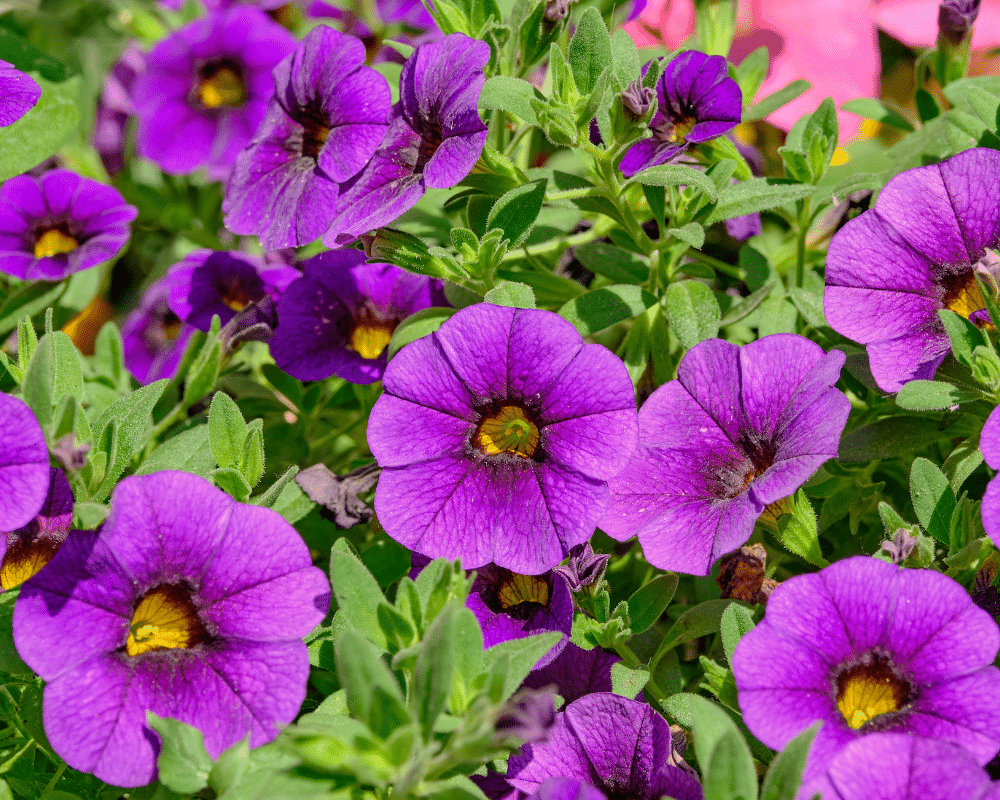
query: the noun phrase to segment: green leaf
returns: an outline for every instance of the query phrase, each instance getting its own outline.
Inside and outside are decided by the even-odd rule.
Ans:
[[[614,324],[634,317],[656,304],[656,297],[638,286],[628,285],[616,285],[590,291],[568,302],[558,311],[559,315],[571,322],[584,337],[605,329]]]
[[[631,668],[626,666],[623,662],[619,661],[612,665],[611,670],[612,693],[631,699],[635,699],[649,681],[650,675],[649,670],[644,667]]]
[[[661,186],[691,186],[705,194],[713,202],[719,197],[714,181],[704,172],[681,164],[666,164],[647,168],[634,175],[630,180],[646,185]]]
[[[22,72],[38,72],[45,80],[58,83],[66,80],[69,74],[69,69],[65,64],[51,57],[8,29],[0,27],[0,59],[8,62]]]
[[[728,187],[722,192],[716,205],[705,220],[706,225],[770,209],[811,196],[816,190],[814,186],[791,183],[771,183],[765,178],[755,178]]]
[[[263,440],[260,427],[260,420],[256,420],[258,426],[253,426],[248,430],[242,446],[238,468],[250,487],[256,486],[263,474],[265,458]]]
[[[778,511],[776,539],[788,550],[816,566],[823,567],[830,563],[824,558],[819,544],[816,514],[805,492],[800,487],[793,496],[774,504]]]
[[[946,546],[950,544],[950,527],[956,504],[955,494],[947,478],[939,468],[926,458],[916,458],[913,463],[910,473],[910,490],[915,512],[920,523],[929,534]]]
[[[643,284],[649,279],[649,267],[640,256],[625,249],[609,243],[593,242],[580,245],[573,249],[573,254],[586,268],[617,283],[626,284]]]
[[[495,665],[502,660],[506,661],[506,668],[502,673],[504,677],[502,697],[495,702],[503,702],[517,689],[531,670],[535,668],[537,662],[559,642],[562,636],[560,633],[551,631],[499,643],[486,650],[484,655],[488,661]]]
[[[489,78],[484,84],[479,99],[479,109],[495,109],[503,111],[537,127],[539,123],[531,104],[532,98],[544,103],[545,99],[529,82],[513,77],[500,75]]]
[[[679,228],[669,228],[665,231],[666,236],[672,236],[695,249],[699,249],[704,245],[705,239],[705,231],[703,226],[695,222],[691,222]]]
[[[731,139],[725,136],[721,136],[697,146],[698,151],[706,155],[709,163],[718,164],[725,160],[732,162],[733,170],[727,178],[734,176],[741,181],[749,180],[753,175],[750,165]],[[716,183],[717,189],[720,184]]]
[[[367,725],[376,736],[386,739],[397,729],[411,722],[411,717],[407,709],[400,685],[372,643],[350,628],[343,628],[337,636],[334,643],[337,674],[345,691],[348,707],[352,715]]]
[[[25,401],[31,408],[42,427],[50,433],[53,420],[53,413],[66,397],[83,400],[83,380],[82,365],[79,354],[68,335],[61,331],[53,331],[40,339],[28,365],[22,381],[22,394]]]
[[[612,47],[610,37],[600,12],[595,8],[588,8],[580,18],[568,48],[568,58],[578,91],[585,98],[593,92],[602,72],[612,64]]]
[[[978,327],[967,319],[947,309],[939,309],[938,315],[947,332],[955,359],[966,366],[973,366],[974,362],[973,354],[976,348],[987,343]]]
[[[388,346],[388,355],[390,359],[403,347],[407,344],[430,334],[440,328],[443,323],[457,312],[457,308],[431,307],[419,311],[404,319],[395,329]]]
[[[983,394],[972,387],[962,388],[943,381],[919,380],[913,380],[904,384],[895,397],[895,401],[901,408],[920,411],[937,410],[948,408],[964,402],[983,399]]]
[[[220,372],[222,355],[220,343],[218,338],[220,327],[219,319],[217,315],[213,317],[210,331],[200,350],[194,358],[186,373],[183,398],[184,402],[192,404],[209,393],[214,386]]]
[[[815,329],[826,325],[822,293],[799,287],[790,287],[789,295],[793,303],[806,322]]]
[[[808,90],[812,86],[808,81],[801,79],[791,82],[783,88],[767,96],[760,101],[743,112],[741,121],[746,122],[763,119],[790,102]]]
[[[726,607],[731,604],[733,600],[708,600],[694,607],[682,614],[668,631],[651,663],[658,661],[665,653],[678,645],[706,635],[718,632],[722,615]]]
[[[732,324],[743,319],[751,313],[767,298],[774,286],[774,283],[767,283],[737,303],[729,307],[720,319],[720,327]]]
[[[822,723],[818,722],[794,738],[772,761],[764,779],[760,800],[795,800],[801,781],[809,751],[814,737]]]
[[[519,282],[505,282],[486,292],[483,301],[494,305],[526,309],[536,309],[535,295],[531,287]]]
[[[231,467],[221,467],[211,471],[210,476],[217,486],[239,502],[247,502],[251,492],[251,487],[245,478],[238,469]]]
[[[744,606],[737,603],[732,603],[724,610],[720,622],[720,632],[727,661],[732,664],[734,650],[742,636],[754,627],[753,612]]]
[[[619,28],[612,34],[610,39],[612,68],[617,90],[622,91],[626,89],[629,83],[639,78],[641,70],[641,61],[638,49],[632,38],[623,30]]]
[[[353,629],[366,636],[384,650],[388,644],[377,618],[377,610],[379,603],[385,601],[378,583],[369,571],[351,550],[346,539],[338,539],[331,550],[330,561],[330,576],[334,594],[343,618]]]
[[[692,719],[691,729],[697,759],[702,768],[704,795],[707,800],[757,800],[757,777],[750,751],[739,729],[724,709],[711,701],[696,695],[686,695]]]
[[[25,284],[5,299],[0,308],[0,335],[4,336],[17,327],[20,320],[33,316],[47,307],[53,306],[65,290],[66,282],[32,281]]]
[[[14,644],[12,630],[12,620],[16,601],[19,597],[20,587],[15,587],[0,593],[0,672],[11,674],[30,674],[31,670],[21,659]]]
[[[145,475],[164,470],[178,470],[198,475],[207,479],[216,465],[209,438],[208,426],[202,424],[181,432],[159,445],[142,463],[134,474]]]
[[[685,349],[690,349],[703,340],[715,337],[718,333],[721,317],[721,311],[713,292],[704,284],[694,280],[684,280],[668,285],[664,298],[664,312],[668,323]]]
[[[673,572],[658,576],[638,589],[628,600],[628,610],[631,629],[634,635],[640,633],[651,627],[657,621],[669,604],[675,593],[680,579]]]
[[[56,153],[73,131],[78,121],[76,101],[79,91],[80,78],[76,77],[58,84],[50,83],[35,74],[31,75],[41,87],[42,93],[36,105],[17,121],[0,129],[0,181],[4,181],[36,166],[49,157]]]
[[[954,105],[966,104],[973,114],[981,120],[988,130],[996,131],[1000,117],[1000,97],[986,90],[976,83],[964,83],[962,84],[951,84],[945,88],[944,94]]]
[[[503,231],[504,238],[509,241],[511,249],[520,246],[529,234],[541,209],[547,181],[539,180],[512,189],[499,198],[493,206],[487,219],[487,231],[497,228]]]
[[[147,709],[146,722],[159,734],[162,742],[160,752],[157,758],[158,780],[172,790],[185,795],[198,792],[208,786],[208,779],[212,769],[212,760],[205,747],[203,734],[200,730],[177,720],[160,717]]]
[[[212,451],[219,467],[238,468],[244,441],[248,433],[245,421],[235,401],[223,391],[217,391],[213,397],[208,416],[208,432]]]
[[[858,98],[846,102],[841,105],[841,109],[865,118],[873,120],[885,125],[909,132],[914,130],[912,125],[897,111],[891,108],[883,101],[872,98]]]
[[[953,490],[957,493],[968,477],[982,464],[984,459],[980,447],[979,436],[975,435],[966,439],[953,449],[942,465],[942,472],[948,477]]]
[[[761,46],[743,58],[739,65],[734,66],[736,80],[741,89],[744,107],[751,106],[756,94],[767,75],[769,56],[769,52],[766,46]]]
[[[412,704],[414,715],[420,722],[425,741],[431,741],[433,727],[445,707],[451,693],[456,647],[456,626],[455,622],[457,611],[464,604],[452,599],[433,620],[426,631],[417,656],[412,685]]]

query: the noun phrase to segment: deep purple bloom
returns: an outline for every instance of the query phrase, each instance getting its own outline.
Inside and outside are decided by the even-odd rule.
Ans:
[[[71,274],[114,258],[130,237],[130,223],[137,215],[137,208],[127,204],[116,189],[62,169],[54,169],[38,177],[25,174],[9,179],[0,188],[0,271],[25,280],[60,280]]]
[[[531,688],[539,688],[554,684],[565,703],[570,703],[579,698],[592,693],[612,691],[611,667],[622,659],[597,647],[587,651],[571,642],[567,642],[565,646],[553,660],[545,666],[537,667],[528,674],[522,685]]]
[[[982,506],[981,511],[984,530],[998,547],[1000,547],[1000,479],[995,476],[988,484],[982,500]],[[1000,469],[1000,407],[992,411],[982,429],[980,440],[980,447],[987,465],[994,470]]]
[[[524,687],[518,690],[499,711],[494,727],[496,733],[499,738],[516,738],[528,743],[544,741],[554,722],[555,716],[555,688],[551,685],[538,689]]]
[[[583,697],[567,705],[557,717],[545,743],[527,745],[509,760],[506,778],[510,785],[525,793],[534,793],[546,779],[560,777],[581,781],[592,785],[610,797],[627,797],[636,800],[656,800],[665,795],[678,800],[700,800],[703,791],[697,781],[684,771],[667,763],[671,753],[671,735],[668,723],[646,704],[611,694],[599,693]]]
[[[105,77],[98,105],[92,141],[107,172],[113,176],[124,168],[124,153],[127,121],[134,113],[131,90],[136,78],[145,68],[145,57],[136,43],[131,42]]]
[[[54,750],[73,767],[118,786],[139,786],[155,779],[159,737],[146,723],[146,710],[199,727],[211,757],[248,736],[251,748],[271,740],[295,716],[305,695],[309,664],[303,637],[326,615],[330,586],[295,530],[272,509],[240,504],[199,477],[182,472],[161,472],[123,480],[114,491],[109,515],[100,533],[72,532],[47,567],[24,584],[14,613],[14,640],[20,655],[47,683],[42,704],[45,733]]]
[[[381,263],[366,264],[364,252],[351,249],[324,252],[302,263],[304,275],[287,288],[278,304],[278,327],[270,345],[271,354],[280,369],[301,380],[317,380],[336,375],[355,384],[368,384],[380,379],[388,361],[386,348],[396,327],[404,318],[421,309],[448,304],[440,281],[411,274],[393,265]]]
[[[361,41],[321,25],[310,32],[291,56],[283,60],[274,70],[275,96],[269,103],[267,116],[248,147],[241,152],[227,186],[223,207],[226,227],[239,234],[257,234],[265,250],[308,244],[323,235],[333,218],[341,184],[363,170],[382,140],[387,128],[391,97],[386,79],[365,64],[365,50]]]
[[[155,46],[146,59],[146,71],[136,79],[133,96],[137,121],[137,147],[139,154],[156,162],[166,173],[187,174],[204,167],[212,181],[226,177],[240,152],[249,142],[265,114],[267,104],[274,91],[270,71],[295,48],[295,37],[260,10],[249,6],[237,6],[196,19],[179,29]]]
[[[0,531],[8,532],[18,530],[35,518],[45,501],[49,486],[49,459],[45,435],[30,408],[21,399],[0,393],[0,492],[5,500],[0,505]]]
[[[62,470],[56,467],[49,467],[47,495],[37,515],[24,526],[0,537],[0,590],[6,590],[19,585],[36,573],[50,561],[65,539],[72,522],[74,496],[68,481]]]
[[[485,80],[484,68],[490,58],[490,49],[486,43],[455,32],[435,42],[418,46],[403,67],[400,79],[400,100],[392,109],[385,138],[368,165],[337,202],[337,214],[322,241],[332,247],[392,222],[416,204],[428,188],[450,188],[466,177],[479,157],[487,136],[487,129],[478,115],[478,99]]]
[[[975,277],[977,273],[994,286],[1000,273],[1000,261],[987,249],[1000,246],[1000,182],[994,179],[1000,171],[1000,152],[990,149],[969,149],[939,164],[912,169],[894,177],[881,191],[874,208],[849,221],[834,237],[829,247],[826,272],[825,314],[831,328],[867,346],[872,374],[883,391],[894,392],[911,379],[930,379],[951,348],[937,312],[945,307],[967,318],[986,306]]]
[[[684,355],[676,379],[655,390],[640,410],[640,447],[624,471],[611,480],[612,501],[600,527],[620,541],[637,534],[647,561],[662,569],[707,575],[716,559],[746,542],[765,507],[794,493],[824,461],[835,456],[851,404],[834,386],[846,357],[839,350],[825,354],[818,345],[800,336],[779,333],[741,347],[718,339],[702,341]]]
[[[168,281],[162,279],[150,285],[142,296],[139,307],[128,315],[122,325],[122,335],[125,366],[141,384],[147,384],[159,379],[173,377],[195,328],[181,320],[170,308],[168,303],[171,287]]]
[[[666,163],[680,155],[689,145],[709,141],[733,129],[741,120],[742,95],[738,84],[729,77],[726,59],[721,56],[710,56],[690,49],[677,56],[667,64],[656,85],[658,107],[650,122],[651,136],[632,145],[620,162],[619,168],[627,178],[646,168]]]
[[[966,749],[950,742],[897,733],[875,733],[844,747],[821,776],[801,787],[796,800],[811,800],[818,792],[823,800],[964,800],[999,800],[1000,784],[994,784],[986,772]]]
[[[484,647],[488,648],[502,642],[529,636],[542,632],[557,631],[563,634],[562,639],[537,662],[536,668],[550,664],[567,644],[573,621],[573,601],[566,580],[552,572],[535,575],[521,575],[493,565],[487,565],[479,569],[466,603],[476,616],[483,633]]]
[[[530,800],[606,800],[606,795],[595,787],[583,780],[557,777],[547,779],[540,784],[535,792],[530,796]]]
[[[463,565],[473,569],[491,562],[521,574],[538,574],[554,567],[571,547],[589,539],[609,500],[606,481],[625,465],[635,447],[637,431],[633,386],[621,361],[600,345],[584,344],[574,326],[552,312],[479,304],[460,310],[437,331],[402,348],[382,376],[384,392],[370,413],[368,443],[383,470],[376,493],[375,510],[387,533],[405,546],[431,557],[461,558]]]
[[[36,105],[41,94],[41,88],[31,77],[17,69],[10,63],[0,60],[0,127],[9,126],[21,118],[32,108]]]
[[[169,290],[168,305],[179,319],[203,331],[209,331],[213,315],[218,315],[223,326],[239,311],[268,295],[277,301],[281,294],[300,274],[297,270],[282,263],[267,263],[255,257],[236,251],[197,250],[189,254],[180,262],[170,267],[164,280]]]
[[[975,606],[962,586],[936,571],[906,569],[870,557],[853,557],[835,563],[817,573],[796,576],[780,584],[771,595],[763,621],[743,637],[735,649],[732,665],[744,719],[752,733],[769,747],[780,749],[814,722],[822,721],[809,755],[804,779],[811,780],[826,769],[837,752],[853,741],[872,732],[890,731],[953,741],[967,748],[984,765],[1000,750],[1000,671],[992,665],[1000,646],[1000,630],[986,612]]]

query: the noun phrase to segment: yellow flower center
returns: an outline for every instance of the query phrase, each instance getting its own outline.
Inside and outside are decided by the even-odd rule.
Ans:
[[[60,254],[71,252],[79,246],[79,242],[73,237],[57,229],[53,228],[45,231],[35,239],[34,254],[36,258],[51,257]]]
[[[985,309],[986,303],[979,285],[973,272],[969,272],[946,284],[946,292],[943,301],[946,308],[967,319],[973,312]]]
[[[363,358],[371,360],[377,359],[383,352],[390,342],[395,326],[395,322],[390,320],[370,320],[366,319],[358,322],[351,330],[348,339],[348,347],[356,352]]]
[[[837,706],[849,728],[857,730],[879,716],[901,710],[910,697],[910,685],[896,674],[885,657],[875,656],[870,663],[863,663],[849,669],[838,677]]]
[[[684,117],[676,122],[668,138],[671,141],[680,144],[684,144],[687,136],[697,123],[697,119],[693,117]]]
[[[145,594],[139,601],[133,614],[125,649],[127,655],[134,657],[153,650],[178,648],[187,649],[207,639],[207,634],[199,618],[186,585],[165,584],[156,587]]]
[[[497,593],[500,604],[504,610],[509,609],[524,603],[534,603],[544,606],[549,605],[550,595],[549,583],[541,576],[523,575],[511,572],[500,584]]]
[[[0,587],[5,591],[14,588],[35,575],[50,561],[59,547],[59,543],[48,539],[38,539],[26,540],[19,537],[8,537],[16,540],[10,545],[0,567]]]
[[[531,459],[538,447],[540,438],[539,429],[522,407],[515,405],[504,405],[497,412],[483,418],[480,422],[472,440],[473,446],[483,453],[489,455],[495,455],[503,453]]]
[[[209,64],[202,68],[197,89],[198,99],[202,105],[208,108],[218,108],[223,106],[234,107],[242,106],[246,101],[247,95],[245,86],[237,68],[223,64]]]
[[[225,286],[221,292],[221,298],[224,304],[234,311],[240,311],[247,307],[254,299],[247,292],[241,281],[237,278],[232,278]]]

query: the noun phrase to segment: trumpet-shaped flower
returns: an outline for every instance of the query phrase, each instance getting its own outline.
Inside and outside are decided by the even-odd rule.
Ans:
[[[48,563],[64,541],[71,525],[74,499],[71,487],[62,470],[56,467],[50,467],[47,493],[42,506],[37,515],[24,526],[0,538],[0,590],[7,590],[19,585],[36,573]]]
[[[45,436],[32,411],[22,400],[0,393],[0,489],[5,500],[0,506],[0,530],[6,532],[17,531],[35,518],[45,501],[49,486],[49,459]]]

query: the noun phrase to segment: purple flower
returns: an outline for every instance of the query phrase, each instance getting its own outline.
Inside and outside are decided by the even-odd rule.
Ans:
[[[274,94],[270,71],[295,48],[295,38],[256,7],[238,6],[193,20],[156,45],[146,59],[146,72],[136,78],[133,97],[137,119],[137,147],[139,154],[156,162],[166,173],[188,174],[204,166],[211,180],[226,178],[238,155],[249,142],[264,116],[269,98]]]
[[[725,134],[739,124],[741,117],[742,95],[738,84],[728,76],[727,61],[721,56],[710,56],[690,49],[676,57],[667,64],[656,85],[658,107],[650,122],[651,137],[638,141],[627,151],[619,166],[623,174],[629,178],[638,172],[649,167],[666,163],[680,155],[691,144],[704,142]]]
[[[403,67],[400,79],[400,100],[392,109],[385,139],[355,183],[340,196],[335,217],[322,242],[332,247],[392,222],[416,204],[428,188],[450,188],[466,177],[479,157],[487,136],[487,129],[478,115],[477,104],[485,79],[484,68],[490,58],[490,49],[486,43],[455,32],[435,42],[418,46]]]
[[[530,800],[607,800],[605,794],[595,787],[583,780],[557,777],[547,779],[540,784],[535,792],[530,796]]]
[[[585,344],[574,327],[554,313],[481,304],[460,310],[437,331],[400,349],[383,376],[384,392],[370,413],[368,443],[383,470],[376,493],[375,510],[387,533],[405,546],[431,557],[461,558],[464,566],[474,569],[490,562],[522,574],[538,574],[554,567],[571,547],[589,539],[609,500],[606,481],[624,466],[636,445],[637,427],[632,384],[621,361],[601,345]]]
[[[252,256],[235,251],[198,250],[189,254],[180,262],[170,267],[164,279],[169,291],[169,307],[179,319],[203,331],[209,331],[213,315],[218,315],[223,326],[238,312],[267,295],[277,300],[281,294],[300,274],[297,270],[282,263],[266,263]]]
[[[131,42],[104,79],[98,105],[92,141],[107,172],[113,176],[124,168],[124,152],[127,121],[134,113],[131,90],[136,78],[145,68],[145,57],[136,43]]]
[[[173,377],[195,328],[183,322],[168,306],[171,286],[167,280],[162,279],[150,285],[142,296],[139,307],[129,314],[122,325],[123,350],[125,366],[141,384],[148,384],[159,379]]]
[[[597,693],[583,697],[569,704],[558,714],[546,742],[528,745],[510,758],[506,777],[509,784],[522,792],[532,794],[549,778],[567,778],[590,784],[610,797],[625,797],[637,800],[655,800],[665,795],[678,800],[701,800],[702,791],[698,781],[684,771],[667,763],[671,753],[671,735],[668,723],[648,705],[612,694]]]
[[[1000,480],[995,476],[988,484],[982,500],[982,519],[984,530],[998,547],[1000,547]],[[992,411],[982,429],[980,440],[980,447],[987,465],[994,470],[1000,469],[1000,406]]]
[[[71,274],[113,259],[130,238],[130,223],[137,215],[137,208],[127,204],[117,190],[66,170],[54,169],[37,177],[25,174],[10,179],[0,186],[0,271],[24,280],[60,280]]]
[[[341,182],[347,181],[363,169],[383,139],[387,127],[391,98],[387,82],[380,74],[364,65],[365,49],[360,40],[339,33],[324,25],[313,29],[292,54],[274,69],[276,95],[269,103],[268,114],[249,146],[240,153],[226,189],[223,207],[226,227],[239,234],[258,234],[263,248],[272,249],[306,244],[320,237],[328,228],[333,217]]]
[[[19,585],[42,569],[51,559],[65,539],[71,525],[74,499],[71,487],[62,470],[56,467],[49,467],[47,495],[37,515],[24,526],[0,538],[0,590],[7,590]]]
[[[972,27],[980,11],[981,0],[943,0],[939,6],[938,17],[939,36],[953,46],[959,45]]]
[[[488,648],[505,641],[522,638],[542,632],[557,631],[563,634],[562,639],[537,662],[536,668],[550,664],[566,645],[572,628],[573,612],[572,596],[564,578],[551,572],[534,575],[522,575],[494,565],[487,565],[479,569],[466,603],[476,616],[483,633],[484,647]]]
[[[802,787],[796,800],[810,800],[819,793],[823,800],[965,800],[1000,800],[1000,784],[994,784],[986,772],[966,749],[950,742],[896,733],[874,733],[846,746],[830,764],[823,774]]]
[[[0,393],[0,492],[5,500],[0,505],[0,530],[6,532],[18,530],[34,519],[45,502],[49,487],[49,458],[45,435],[30,408],[20,399]]]
[[[875,558],[853,557],[837,562],[817,573],[797,576],[781,583],[771,595],[763,621],[744,636],[735,649],[732,665],[744,719],[751,732],[769,747],[779,749],[816,721],[823,722],[812,744],[805,775],[807,781],[824,771],[837,753],[849,743],[872,732],[891,731],[953,741],[967,748],[984,765],[1000,750],[1000,670],[991,665],[1000,647],[1000,630],[987,613],[975,606],[962,586],[934,571],[904,569]]]
[[[639,413],[640,447],[624,471],[611,480],[612,501],[600,527],[619,541],[637,534],[647,561],[662,569],[707,575],[714,561],[746,542],[765,507],[794,493],[824,461],[835,456],[851,404],[834,386],[846,357],[839,350],[825,354],[819,346],[801,336],[779,333],[741,347],[716,339],[701,342],[684,355],[676,379],[655,390]]]
[[[565,703],[570,703],[579,698],[592,693],[612,691],[611,667],[622,659],[597,647],[587,651],[571,642],[567,642],[565,646],[557,656],[546,665],[537,667],[528,674],[522,685],[531,688],[541,688],[553,683]]]
[[[293,282],[283,294],[278,306],[278,327],[270,345],[272,357],[281,369],[300,380],[319,380],[334,374],[355,384],[368,384],[381,379],[388,360],[386,349],[395,328],[404,318],[421,309],[448,304],[440,281],[410,274],[395,266],[383,263],[365,264],[365,254],[359,250],[336,250],[322,253],[303,263],[304,276]]]
[[[968,318],[986,305],[974,276],[978,273],[994,285],[1000,272],[1000,262],[988,249],[1000,246],[1000,183],[993,178],[1000,172],[1000,151],[979,148],[963,152],[939,164],[912,169],[894,177],[881,191],[874,208],[847,222],[831,241],[827,259],[825,305],[826,319],[836,331],[867,346],[872,374],[883,391],[894,392],[911,379],[930,379],[951,348],[937,312],[944,307]]]
[[[161,472],[123,480],[114,491],[109,515],[100,533],[73,532],[45,569],[24,584],[14,613],[14,638],[19,654],[46,683],[43,702],[45,733],[54,750],[71,766],[118,786],[140,786],[155,779],[159,737],[146,723],[146,710],[199,727],[211,757],[248,736],[251,748],[271,740],[296,714],[304,697],[309,665],[303,637],[326,615],[330,589],[324,574],[312,565],[308,550],[295,530],[271,509],[239,504],[198,476],[177,472]]]
[[[37,104],[41,94],[41,88],[31,77],[15,68],[13,64],[0,60],[0,127],[6,127],[20,119],[32,108]]]
[[[548,731],[554,722],[555,714],[554,701],[556,692],[552,685],[540,689],[520,688],[500,710],[494,725],[495,731],[500,739],[511,737],[519,739],[526,743],[532,743],[546,740]]]
[[[570,590],[575,593],[587,587],[597,585],[603,579],[607,564],[610,558],[610,554],[598,554],[594,552],[590,543],[586,542],[571,548],[568,565],[562,566],[557,566],[553,571],[565,578],[569,585]]]

